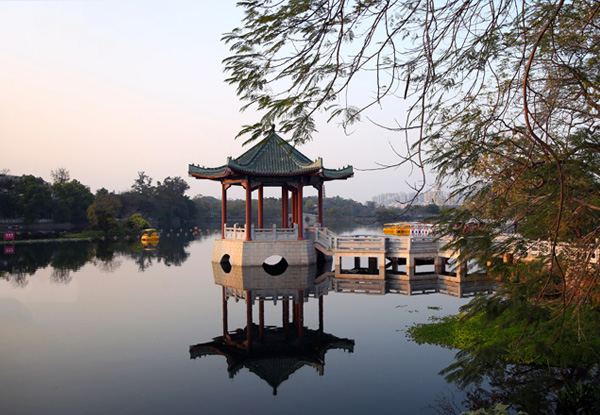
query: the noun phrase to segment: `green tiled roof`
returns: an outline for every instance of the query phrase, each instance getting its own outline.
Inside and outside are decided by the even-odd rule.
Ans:
[[[189,174],[197,178],[202,178],[218,180],[230,177],[251,175],[256,176],[282,177],[307,175],[316,176],[321,176],[323,180],[344,179],[353,176],[353,170],[351,166],[339,170],[323,168],[322,158],[313,161],[307,157],[276,134],[272,132],[269,136],[235,159],[229,157],[225,165],[214,168],[207,168],[189,164]]]

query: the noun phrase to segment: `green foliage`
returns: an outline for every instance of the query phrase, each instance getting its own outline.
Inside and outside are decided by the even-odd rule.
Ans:
[[[128,230],[136,232],[151,227],[149,222],[143,218],[141,214],[137,213],[129,217],[126,221],[126,226]]]
[[[15,190],[17,179],[16,177],[5,174],[0,174],[0,217],[5,218],[17,218],[22,210],[21,206],[21,202],[18,194],[16,194]]]
[[[494,407],[486,409],[485,408],[481,408],[477,410],[465,412],[462,412],[461,415],[510,415],[512,414],[509,410],[510,407],[508,405],[500,404],[496,404]],[[528,415],[524,412],[520,411],[514,415]]]
[[[580,381],[574,384],[568,384],[558,392],[556,414],[562,414],[593,415],[600,413],[600,388],[596,385],[591,385]]]
[[[506,284],[515,284],[506,294],[542,307],[548,318],[576,322],[579,311],[600,306],[597,257],[600,246],[600,62],[600,18],[597,1],[583,0],[550,2],[537,0],[492,2],[461,2],[317,1],[289,0],[278,2],[241,1],[246,14],[241,26],[223,36],[232,53],[224,62],[228,78],[247,107],[253,106],[264,114],[260,122],[244,127],[240,133],[256,139],[276,122],[283,133],[293,132],[292,141],[297,145],[311,139],[315,129],[313,115],[322,110],[345,127],[376,107],[406,108],[403,125],[397,125],[396,116],[388,122],[399,135],[399,146],[409,145],[409,152],[397,152],[399,160],[390,168],[405,164],[437,172],[438,185],[449,186],[467,202],[463,207],[443,212],[440,224],[451,244],[464,258],[475,258]],[[348,216],[347,206],[330,206],[325,216]],[[371,94],[354,94],[354,88],[371,88]],[[512,263],[499,261],[506,252],[516,259]],[[540,245],[543,252],[533,258],[526,256]],[[535,323],[528,314],[522,316],[525,326]]]
[[[31,175],[23,175],[17,181],[15,185],[14,190],[18,198],[18,212],[23,214],[26,223],[31,223],[39,219],[49,219],[53,208],[53,202],[49,183],[45,182],[42,178],[37,178]]]
[[[599,310],[588,308],[579,312],[575,321],[566,320],[551,307],[536,306],[514,292],[511,296],[478,296],[462,309],[459,315],[432,319],[431,323],[414,325],[407,330],[408,337],[420,344],[426,343],[459,350],[456,355],[455,362],[441,371],[447,381],[455,383],[461,388],[469,390],[467,403],[472,409],[489,408],[496,403],[508,403],[529,413],[597,413],[600,391],[597,385],[599,380],[600,346]]]
[[[123,216],[129,216],[138,213],[151,220],[165,223],[171,226],[178,226],[181,222],[193,219],[197,216],[196,205],[189,197],[183,193],[190,188],[186,181],[179,177],[166,177],[163,182],[158,181],[154,187],[152,184],[152,179],[143,172],[138,172],[138,177],[134,182],[130,191],[124,192],[118,195],[120,201],[122,205]]]
[[[578,319],[574,321],[565,321],[552,314],[554,310],[540,306],[536,306],[514,295],[506,298],[480,296],[464,307],[461,315],[436,318],[430,323],[415,325],[408,329],[408,337],[420,344],[426,343],[454,349],[459,349],[474,356],[488,353],[508,363],[551,365],[557,367],[567,367],[597,364],[600,360],[600,353],[595,352],[600,348],[600,330],[595,323],[600,317],[600,312],[594,308],[581,311]]]
[[[117,197],[114,193],[110,193],[105,189],[103,188],[97,191],[95,201],[94,203],[90,205],[87,211],[88,218],[92,229],[107,231],[118,229],[119,225],[117,219],[120,212],[121,204]]]
[[[67,182],[55,182],[51,187],[52,193],[55,203],[53,214],[54,221],[59,222],[68,222],[81,223],[87,221],[87,209],[94,201],[94,196],[90,191],[89,187],[85,186],[75,179]]]

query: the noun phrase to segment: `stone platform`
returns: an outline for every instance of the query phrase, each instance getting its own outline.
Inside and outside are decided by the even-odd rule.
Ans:
[[[313,240],[275,241],[248,241],[228,239],[216,239],[213,248],[212,261],[217,263],[228,260],[232,266],[262,266],[266,259],[272,256],[281,256],[290,266],[307,265],[317,264],[317,254]]]

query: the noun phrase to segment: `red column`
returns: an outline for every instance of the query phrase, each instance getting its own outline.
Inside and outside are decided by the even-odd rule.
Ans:
[[[294,188],[292,188],[291,191],[291,216],[292,224],[296,223],[296,204],[297,206],[296,199],[296,192]]]
[[[319,297],[319,301],[318,305],[319,309],[318,311],[319,317],[319,332],[323,334],[324,326],[323,307],[323,295],[322,295],[320,296]]]
[[[290,302],[287,300],[283,300],[281,303],[282,310],[281,314],[282,314],[283,325],[283,329],[287,332],[288,328],[290,325]]]
[[[287,184],[284,184],[282,188],[282,227],[284,228],[288,228],[288,215],[289,211],[288,198],[288,193],[289,193]]]
[[[304,335],[303,326],[303,321],[304,323],[303,315],[304,301],[303,290],[301,289],[297,291],[299,295],[298,314],[298,333],[299,341],[302,342],[303,340],[303,333]]]
[[[298,240],[303,240],[303,197],[302,192],[303,186],[302,182],[298,182],[297,197],[297,212],[298,234]]]
[[[293,301],[292,306],[292,324],[296,327],[297,327],[298,317],[297,313],[298,309],[297,305],[299,304],[295,301]]]
[[[323,221],[323,188],[324,184],[321,184],[318,189],[318,222],[320,226],[324,226]]]
[[[264,339],[264,301],[259,301],[259,340],[262,342]]]
[[[223,285],[222,290],[222,309],[223,337],[226,337],[228,334],[228,311],[227,300],[226,289]]]
[[[245,228],[246,234],[245,241],[251,241],[252,239],[251,235],[252,215],[252,210],[251,189],[251,185],[249,180],[246,180],[245,184],[246,190],[246,230]]]
[[[225,231],[227,212],[227,187],[225,183],[222,183],[222,239],[225,239]]]
[[[258,228],[263,228],[263,187],[261,184],[258,188]]]
[[[246,295],[246,302],[247,332],[247,348],[249,349],[251,348],[252,336],[252,299],[251,301],[252,292],[251,290],[247,290],[245,291]]]

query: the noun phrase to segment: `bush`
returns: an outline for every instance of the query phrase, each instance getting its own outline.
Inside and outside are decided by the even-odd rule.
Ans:
[[[142,217],[142,215],[138,213],[136,213],[129,217],[126,222],[126,227],[127,229],[135,232],[139,231],[143,229],[150,228],[150,223]]]

